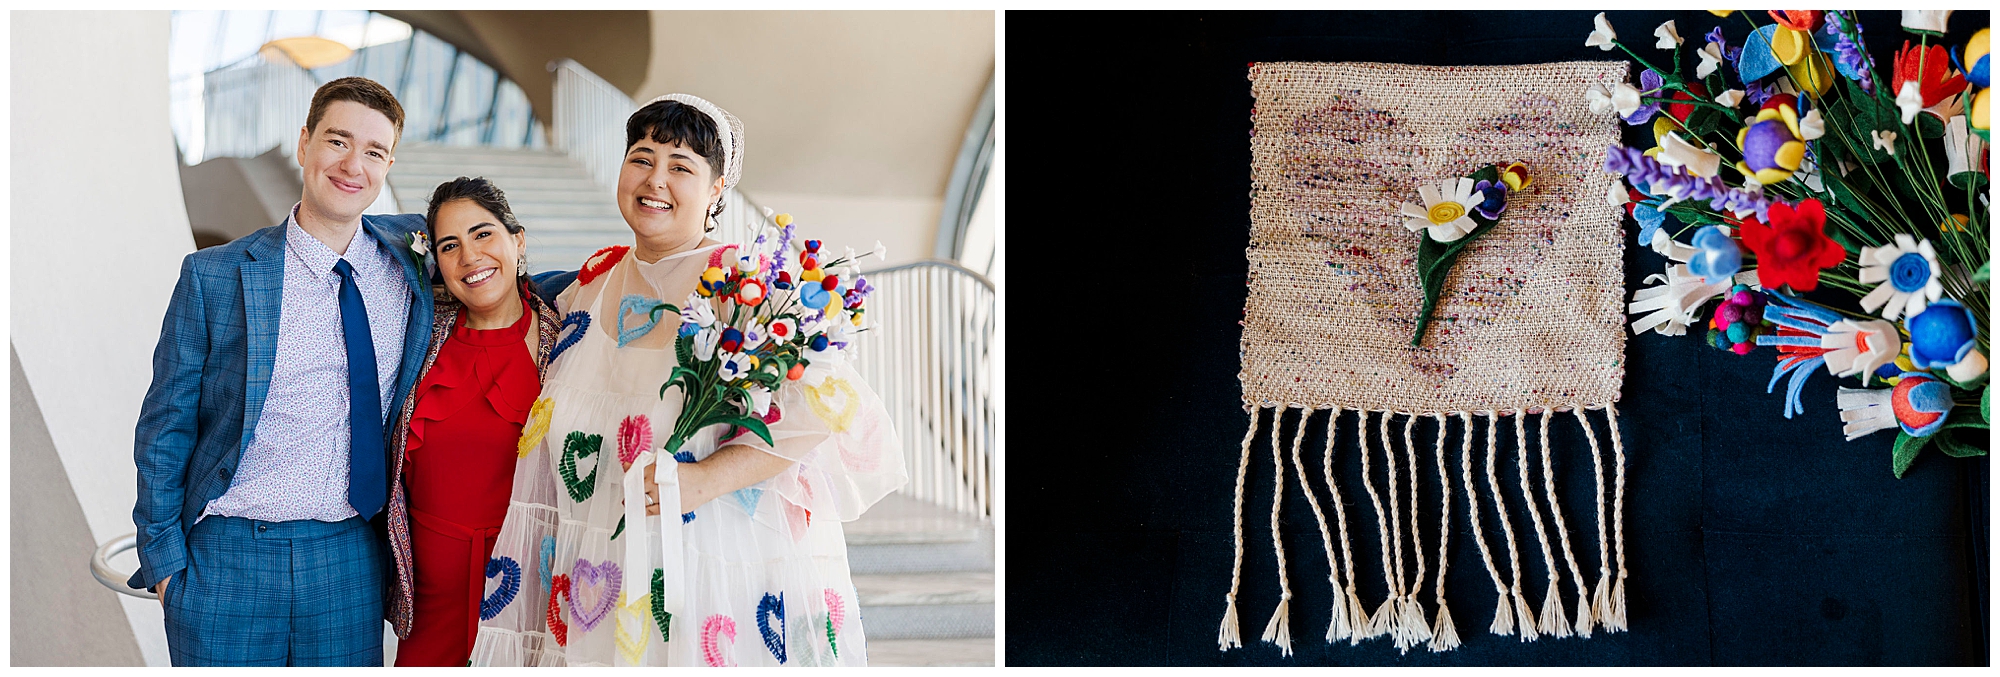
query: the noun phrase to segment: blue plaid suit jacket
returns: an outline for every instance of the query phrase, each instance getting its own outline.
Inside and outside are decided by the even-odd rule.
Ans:
[[[134,512],[140,568],[127,582],[132,588],[149,588],[186,567],[185,536],[208,502],[224,494],[257,425],[269,387],[279,329],[286,231],[282,223],[221,246],[186,255],[153,358],[153,378],[142,404],[134,441],[139,488]],[[425,229],[421,214],[363,216],[363,227],[395,253],[412,294],[404,348],[391,411],[399,411],[428,349],[433,304],[431,287],[406,250],[409,233]]]

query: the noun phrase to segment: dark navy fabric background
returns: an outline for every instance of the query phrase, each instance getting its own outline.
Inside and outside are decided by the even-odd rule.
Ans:
[[[1890,432],[1844,442],[1835,401],[1836,381],[1820,369],[1803,390],[1804,415],[1783,419],[1781,395],[1764,394],[1776,353],[1765,347],[1744,358],[1705,347],[1697,337],[1631,336],[1621,410],[1628,465],[1625,517],[1630,633],[1528,642],[1487,634],[1495,596],[1454,490],[1448,598],[1464,647],[1452,653],[1397,652],[1386,639],[1330,646],[1323,640],[1331,599],[1318,527],[1288,470],[1282,522],[1292,585],[1293,658],[1258,640],[1280,594],[1268,523],[1272,477],[1269,413],[1252,454],[1245,509],[1246,557],[1238,606],[1245,647],[1219,653],[1215,640],[1232,569],[1232,488],[1245,425],[1237,373],[1248,232],[1249,61],[1303,60],[1478,65],[1624,58],[1584,46],[1591,12],[1114,13],[1007,13],[1011,215],[1046,251],[1031,248],[1016,306],[1028,354],[1017,358],[1015,420],[1026,422],[1008,461],[1006,661],[1014,665],[1987,665],[1987,461],[1926,453],[1901,481],[1890,475]],[[1573,417],[1552,425],[1559,486],[1586,577],[1597,578],[1589,455]],[[1371,507],[1360,488],[1351,413],[1342,419],[1336,452],[1364,603],[1372,611],[1384,594]],[[1691,50],[1717,24],[1740,46],[1746,22],[1699,11],[1609,13],[1621,37],[1651,60],[1654,27],[1671,17]],[[1546,579],[1514,476],[1510,425],[1497,467],[1523,548],[1523,587],[1538,612]],[[1419,426],[1424,540],[1435,561],[1438,489],[1426,424]],[[1895,11],[1860,16],[1880,73],[1890,73],[1893,48],[1904,40]],[[1636,246],[1627,220],[1627,290],[1664,266],[1662,257]],[[1317,476],[1326,412],[1313,416],[1304,454],[1308,473]],[[1990,21],[1987,13],[1960,12],[1952,18],[1952,44]],[[1420,597],[1432,615],[1433,560]],[[1488,500],[1486,530],[1495,549],[1501,547]],[[1650,136],[1628,127],[1628,142],[1651,146]],[[1563,596],[1571,612],[1575,590],[1565,570]],[[1296,414],[1282,428],[1288,447]]]

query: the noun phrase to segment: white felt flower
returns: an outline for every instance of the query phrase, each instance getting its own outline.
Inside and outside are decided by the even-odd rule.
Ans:
[[[760,385],[752,384],[745,390],[749,398],[752,412],[761,417],[765,416],[769,410],[772,399],[772,392]]]
[[[1987,372],[1989,365],[1984,353],[1975,348],[1968,352],[1965,358],[1946,368],[1947,374],[1955,381],[1969,384],[1977,382]]]
[[[1626,83],[1619,83],[1613,88],[1612,101],[1615,109],[1621,117],[1631,116],[1642,104],[1641,98],[1642,94],[1638,89]]]
[[[1948,163],[1947,177],[1971,171],[1980,171],[1984,169],[1985,140],[1970,132],[1968,118],[1962,115],[1951,117],[1945,127],[1945,141],[1944,148]]]
[[[1801,140],[1806,141],[1816,140],[1824,135],[1825,129],[1825,124],[1818,108],[1814,108],[1798,121],[1798,125]]]
[[[1894,361],[1902,349],[1898,328],[1893,323],[1883,320],[1862,320],[1842,319],[1828,326],[1821,338],[1821,347],[1831,350],[1824,355],[1827,370],[1836,376],[1862,375],[1864,382],[1881,367]]]
[[[1880,309],[1882,318],[1892,320],[1921,313],[1942,295],[1941,270],[1933,245],[1927,239],[1919,241],[1909,234],[1897,234],[1893,245],[1881,247],[1863,247],[1858,260],[1862,267],[1858,280],[1862,283],[1880,283],[1859,301],[1863,310],[1873,313]]]
[[[1600,12],[1594,17],[1595,30],[1587,37],[1586,46],[1595,46],[1604,51],[1609,51],[1615,48],[1614,42],[1617,36],[1606,18],[1604,13]]]
[[[1698,79],[1705,78],[1714,73],[1723,61],[1722,48],[1721,43],[1708,42],[1701,49],[1697,50],[1696,55],[1700,60],[1695,72]]]
[[[1953,10],[1902,10],[1901,25],[1905,28],[1922,31],[1941,33],[1945,32],[1949,17]]]
[[[1894,142],[1898,135],[1894,131],[1870,130],[1873,148],[1882,150],[1892,156],[1895,154]]]
[[[729,353],[724,356],[723,361],[718,370],[718,376],[725,382],[732,382],[740,379],[755,369],[756,361],[754,357],[744,353]]]
[[[1636,290],[1628,307],[1629,313],[1635,315],[1645,314],[1631,324],[1634,335],[1651,330],[1665,336],[1677,336],[1685,334],[1688,327],[1696,322],[1695,313],[1712,298],[1728,291],[1735,282],[1729,279],[1717,284],[1708,284],[1701,276],[1694,275],[1685,264],[1672,264],[1667,267],[1664,275],[1656,274],[1645,279],[1646,283],[1661,282],[1657,286]]]
[[[760,346],[770,337],[765,324],[761,322],[752,321],[750,325],[743,329],[742,349],[746,351],[752,350]]]
[[[1605,115],[1612,113],[1615,109],[1609,90],[1600,84],[1588,87],[1585,91],[1585,97],[1592,114]]]
[[[1671,50],[1677,47],[1682,43],[1682,39],[1678,36],[1674,20],[1668,20],[1656,28],[1653,34],[1659,38],[1655,45],[1659,49]]]
[[[1470,210],[1484,200],[1484,196],[1474,193],[1475,182],[1468,178],[1446,179],[1438,184],[1422,184],[1419,189],[1424,202],[1422,206],[1409,202],[1402,203],[1400,213],[1407,218],[1404,226],[1414,232],[1427,231],[1437,242],[1451,242],[1462,238],[1478,226],[1470,217]]]
[[[697,294],[691,293],[682,308],[681,314],[682,322],[705,328],[714,324],[717,318],[708,300],[701,297]]]
[[[880,240],[877,240],[871,252],[880,260],[886,260],[887,249]]]
[[[1901,112],[1901,120],[1903,124],[1911,124],[1918,112],[1922,110],[1922,99],[1917,82],[1913,80],[1905,82],[1895,98],[1895,102]]]
[[[1612,206],[1617,207],[1622,206],[1630,201],[1624,185],[1621,181],[1614,181],[1610,184],[1606,195],[1607,203]]]
[[[1714,101],[1725,106],[1733,108],[1742,100],[1745,94],[1743,90],[1737,89],[1729,89],[1714,98]]]
[[[720,342],[720,332],[711,326],[701,330],[693,336],[692,343],[696,359],[700,361],[708,361],[714,358],[718,346]]]
[[[1841,419],[1844,423],[1843,430],[1846,440],[1850,441],[1881,430],[1895,429],[1900,427],[1891,405],[1893,389],[1857,389],[1840,387],[1837,396],[1837,404],[1841,411]]]
[[[1680,138],[1678,133],[1669,133],[1661,137],[1660,144],[1661,151],[1657,159],[1662,164],[1685,168],[1689,174],[1699,177],[1707,177],[1716,176],[1721,160],[1720,156],[1712,152],[1690,144]]]

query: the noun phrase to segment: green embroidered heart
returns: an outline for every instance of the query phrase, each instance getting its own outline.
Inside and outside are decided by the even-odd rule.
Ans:
[[[671,614],[664,610],[664,580],[663,569],[656,568],[653,575],[651,587],[652,609],[653,618],[661,632],[663,643],[669,641],[669,633]]]
[[[582,502],[589,499],[594,493],[597,475],[597,464],[593,463],[589,476],[580,480],[576,474],[576,463],[584,457],[600,453],[602,435],[587,435],[578,430],[567,434],[564,444],[564,450],[558,469],[561,476],[573,501]]]

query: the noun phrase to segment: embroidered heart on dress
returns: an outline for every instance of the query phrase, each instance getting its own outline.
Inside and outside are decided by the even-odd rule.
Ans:
[[[645,414],[627,416],[620,424],[618,440],[618,452],[620,463],[624,470],[629,471],[637,457],[651,446],[653,434],[649,419]]]
[[[791,627],[788,650],[799,667],[816,667],[827,666],[831,664],[815,644],[815,635],[821,624],[807,622]]]
[[[650,332],[660,319],[660,314],[652,311],[663,301],[636,294],[628,294],[621,299],[617,320],[617,346],[622,347]],[[649,314],[645,323],[627,330],[626,325],[627,313],[638,313]]]
[[[545,589],[551,585],[551,579],[555,548],[555,537],[551,535],[542,537],[540,548],[540,566],[539,573],[542,585]]]
[[[844,432],[852,422],[860,406],[858,393],[846,380],[829,376],[818,387],[801,383],[809,408],[828,425],[830,431],[835,433]]]
[[[711,667],[726,667],[734,665],[729,650],[736,637],[736,628],[733,619],[726,615],[716,614],[705,619],[701,631],[700,645],[707,665]],[[719,641],[720,637],[727,637],[727,642]]]
[[[558,471],[573,501],[580,503],[591,498],[595,491],[598,462],[593,461],[588,477],[578,478],[576,463],[585,457],[599,454],[601,445],[602,435],[587,435],[579,431],[572,431],[565,439],[563,455],[559,462]]]
[[[628,603],[622,602],[626,597],[625,593],[621,593],[616,627],[614,631],[614,643],[627,664],[638,665],[643,657],[648,644],[649,632],[646,619],[646,608],[651,604],[651,595],[645,595]]]
[[[621,585],[621,570],[615,563],[608,560],[593,566],[588,560],[579,558],[572,570],[568,598],[571,614],[578,627],[586,632],[590,631],[608,616],[617,602],[619,589]]]
[[[591,322],[590,316],[587,312],[579,310],[570,313],[561,321],[558,332],[561,337],[551,353],[548,363],[553,364],[559,356],[571,346],[580,341]],[[576,328],[567,335],[561,335],[562,331],[567,330],[572,327]]]
[[[832,649],[834,657],[838,658],[838,647],[837,638],[838,630],[842,627],[844,619],[844,600],[833,588],[826,588],[824,592],[828,608],[828,613],[825,619],[825,624],[829,645]]]
[[[806,536],[810,523],[810,511],[789,501],[783,501],[783,507],[790,534],[795,542],[801,541]]]
[[[548,625],[559,646],[566,646],[567,630],[567,625],[562,619],[561,610],[559,600],[569,592],[569,581],[567,575],[556,575],[552,577],[547,615]]]
[[[519,591],[521,582],[521,571],[519,565],[509,557],[490,558],[485,569],[485,575],[488,580],[500,575],[498,588],[490,595],[482,599],[480,607],[480,620],[490,620],[515,599]]]
[[[604,247],[588,257],[578,272],[575,281],[576,285],[586,285],[618,263],[629,250],[631,246],[619,245]]]
[[[531,408],[528,419],[517,444],[518,458],[525,458],[543,439],[549,428],[553,405],[552,399],[545,397],[537,399]]]
[[[746,513],[754,517],[756,509],[759,505],[763,489],[747,487],[736,491],[732,494]]]
[[[670,627],[672,615],[664,609],[664,573],[662,568],[656,568],[653,574],[650,595],[652,602],[651,614],[660,632],[663,643],[670,641]]]
[[[783,596],[781,592],[774,596],[768,593],[761,599],[756,612],[756,618],[764,644],[780,664],[785,664],[787,657],[784,636],[785,618]],[[777,627],[773,629],[770,620],[774,615],[777,620]]]

